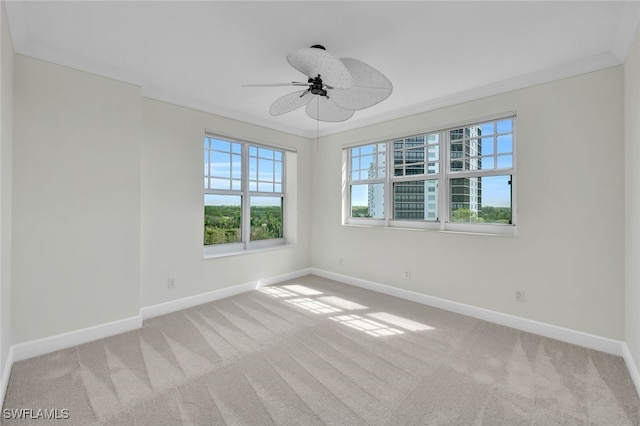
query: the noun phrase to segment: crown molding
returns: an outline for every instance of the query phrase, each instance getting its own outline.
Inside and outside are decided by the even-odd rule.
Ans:
[[[8,23],[14,49],[17,54],[25,50],[24,46],[28,39],[26,20],[26,16],[24,10],[24,6],[23,2],[11,1],[3,1],[6,10]]]
[[[532,73],[496,82],[479,87],[423,102],[382,114],[377,115],[358,120],[354,120],[321,133],[320,136],[325,136],[401,118],[480,99],[571,77],[608,68],[622,64],[621,60],[611,52],[602,54]]]
[[[430,100],[403,108],[361,119],[354,119],[320,130],[319,136],[322,137],[426,112],[516,90],[620,65],[622,61],[612,53],[608,52],[602,54],[532,73],[496,82],[483,86],[443,97]],[[143,96],[248,123],[284,132],[311,139],[316,137],[315,132],[304,131],[299,128],[249,115],[211,104],[203,100],[192,98],[160,88],[147,86],[142,89]]]
[[[640,24],[640,2],[636,1],[631,1],[626,4],[624,13],[621,19],[616,36],[613,41],[611,49],[613,54],[622,62],[625,62],[630,47]]]
[[[266,128],[307,138],[314,138],[316,134],[303,131],[296,127],[281,123],[274,123],[273,121],[213,104],[202,99],[192,97],[156,86],[148,85],[142,87],[142,96],[148,98],[199,111],[215,115],[233,120]]]
[[[287,122],[272,120],[268,117],[262,117],[231,109],[161,87],[153,86],[151,76],[143,75],[31,41],[28,35],[25,10],[25,2],[11,1],[6,3],[15,53],[135,85],[140,87],[142,96],[212,114],[234,120],[302,137],[310,140],[376,124],[495,95],[615,66],[623,63],[640,21],[640,2],[634,1],[628,2],[617,33],[609,52],[528,74],[492,83],[479,87],[426,101],[391,111],[362,118],[354,118],[341,123],[331,123],[331,126],[317,129],[304,129],[295,125],[296,119]]]
[[[28,2],[16,1],[7,1],[6,3],[9,24],[15,53],[74,69],[82,71],[138,86],[143,86],[151,82],[151,77],[133,72],[62,50],[53,48],[41,43],[35,43],[30,40],[28,35],[25,8]]]

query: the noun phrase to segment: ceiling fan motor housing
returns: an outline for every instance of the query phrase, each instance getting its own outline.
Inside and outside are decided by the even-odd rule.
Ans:
[[[328,98],[327,93],[327,92],[324,88],[322,80],[319,74],[317,77],[308,79],[308,83],[310,84],[309,89],[310,93],[317,95],[324,96]]]

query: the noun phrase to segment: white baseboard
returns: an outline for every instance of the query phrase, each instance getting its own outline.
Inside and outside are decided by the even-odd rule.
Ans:
[[[266,286],[307,275],[311,272],[308,268],[281,275],[192,296],[142,308],[137,316],[51,336],[10,346],[13,353],[13,361],[15,362],[85,343],[107,337],[141,328],[145,319],[173,312],[200,304],[205,303]]]
[[[0,379],[0,405],[2,405],[6,394],[6,390],[7,390],[14,361],[14,349],[12,345],[9,350],[6,361],[1,373],[2,375]]]
[[[540,322],[469,305],[394,287],[316,268],[311,268],[311,273],[326,278],[415,302],[472,317],[550,338],[611,354],[623,357],[623,342],[574,330]]]
[[[253,290],[310,274],[310,268],[300,270],[272,277],[207,292],[150,306],[144,307],[140,309],[140,314],[143,320],[175,312],[184,309],[221,299]]]
[[[19,361],[107,337],[141,328],[144,320],[263,287],[312,274],[389,295],[495,323],[600,351],[624,357],[636,389],[640,393],[640,374],[625,342],[619,341],[493,311],[390,286],[316,268],[308,268],[260,280],[254,281],[142,308],[137,316],[95,326],[17,344],[11,346],[0,379],[0,401],[4,401],[13,363]]]
[[[73,331],[47,337],[12,345],[9,350],[8,355],[1,373],[0,382],[0,405],[3,404],[10,378],[13,365],[16,362],[37,356],[89,342],[134,330],[142,327],[142,319],[139,315],[134,317],[128,318]]]
[[[194,306],[274,284],[307,275],[311,273],[309,268],[288,273],[201,294],[171,301],[156,305],[141,308],[137,316],[43,338],[17,344],[11,346],[3,369],[0,378],[0,406],[4,398],[9,381],[13,363],[37,356],[130,331],[141,328],[144,320]]]
[[[142,317],[138,315],[136,316],[111,322],[55,335],[18,344],[12,345],[11,350],[13,350],[13,361],[15,362],[78,345],[137,329],[142,326]]]
[[[636,391],[640,398],[640,373],[635,362],[626,342],[624,342],[622,346],[623,351],[622,356],[624,359],[626,364],[635,387]]]

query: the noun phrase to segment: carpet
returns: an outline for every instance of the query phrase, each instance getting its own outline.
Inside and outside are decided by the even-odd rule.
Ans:
[[[595,425],[618,426],[640,424],[640,402],[622,358],[310,275],[146,321],[141,329],[14,363],[2,413],[2,424],[113,425],[563,425]]]

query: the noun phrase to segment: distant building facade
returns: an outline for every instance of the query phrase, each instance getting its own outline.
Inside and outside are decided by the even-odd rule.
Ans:
[[[424,175],[437,174],[441,162],[437,151],[429,149],[431,135],[420,135],[394,141],[394,176],[401,176],[420,175],[420,180],[405,180],[395,182],[393,188],[393,219],[425,220],[438,221],[438,179],[424,179]],[[482,167],[478,158],[481,154],[481,143],[477,142],[481,136],[481,128],[476,126],[458,129],[450,131],[450,164],[451,170],[478,170]],[[450,180],[451,212],[461,209],[467,209],[477,215],[482,205],[482,191],[480,178],[454,178]],[[383,198],[369,198],[370,207],[375,200]]]

